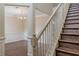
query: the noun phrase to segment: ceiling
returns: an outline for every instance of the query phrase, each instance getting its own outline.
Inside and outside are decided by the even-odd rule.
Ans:
[[[28,8],[30,8],[27,6],[30,6],[30,3],[26,4],[28,3],[24,4],[25,3],[20,4],[16,4],[18,3],[14,4],[10,3],[12,4],[4,4],[8,6],[5,6],[5,15],[10,16],[27,16],[28,12]],[[55,7],[59,4],[57,3],[36,3],[35,6],[37,9],[36,8],[35,13],[38,17],[38,15],[47,14],[48,14],[48,15],[52,13],[53,12],[49,10],[53,10],[51,9]],[[17,5],[17,6],[16,7],[16,5]],[[28,7],[25,7],[26,6]],[[41,11],[43,12],[40,12]]]
[[[28,7],[24,7],[14,6],[5,6],[5,15],[8,16],[27,16],[28,12]],[[35,10],[35,14],[38,15],[40,15],[45,14],[37,10]]]

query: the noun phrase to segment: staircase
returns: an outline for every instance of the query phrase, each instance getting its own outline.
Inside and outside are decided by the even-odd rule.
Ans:
[[[79,4],[71,4],[69,10],[65,21],[64,28],[61,30],[63,30],[61,34],[61,38],[59,40],[58,46],[59,45],[57,49],[56,50],[56,55],[59,56],[79,56]]]

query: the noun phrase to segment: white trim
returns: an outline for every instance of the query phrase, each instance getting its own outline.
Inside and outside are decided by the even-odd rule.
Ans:
[[[26,4],[22,3],[17,3],[19,4],[15,3],[4,3],[5,6],[20,6],[25,7],[29,7],[31,5],[28,3],[24,3]]]

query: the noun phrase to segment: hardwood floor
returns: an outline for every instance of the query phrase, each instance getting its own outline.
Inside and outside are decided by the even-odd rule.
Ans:
[[[10,43],[5,44],[5,56],[27,56],[27,41],[25,40],[20,40],[22,41],[18,41]]]
[[[25,40],[20,40],[22,41],[18,41],[10,43],[5,44],[5,56],[27,56],[27,41]],[[48,48],[48,45],[46,44],[41,43],[38,43],[38,52],[38,56],[45,56],[46,55],[47,49],[44,49],[43,51],[43,47]],[[39,44],[41,44],[41,48],[40,49],[40,45]],[[43,52],[44,52],[44,53],[43,54]]]

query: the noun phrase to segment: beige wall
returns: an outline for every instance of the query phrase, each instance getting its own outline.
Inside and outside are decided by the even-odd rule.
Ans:
[[[22,19],[19,19],[15,16],[5,16],[5,33],[14,33],[23,32],[24,30],[24,24]]]
[[[36,17],[36,24],[35,22],[36,26],[36,34],[38,34],[41,30],[42,28],[45,24],[49,17],[48,15],[44,14],[42,15],[40,15]]]
[[[20,19],[19,19],[15,16],[5,16],[5,37],[6,37],[5,41],[6,43],[11,42],[22,40],[24,40],[23,36],[24,30],[24,20]]]
[[[45,14],[52,15],[50,14],[54,11],[52,9],[58,5],[58,3],[35,3],[35,8],[36,8],[42,12],[47,13]]]

